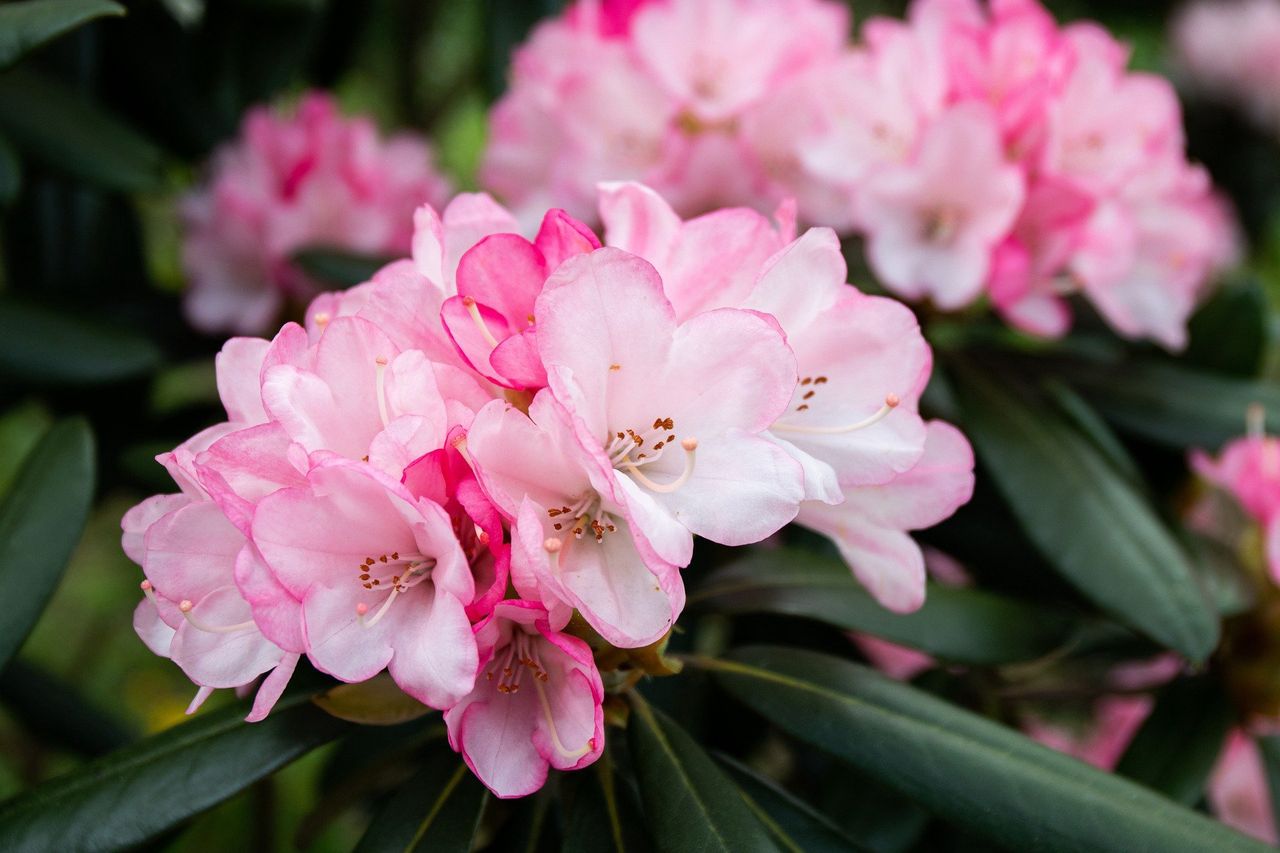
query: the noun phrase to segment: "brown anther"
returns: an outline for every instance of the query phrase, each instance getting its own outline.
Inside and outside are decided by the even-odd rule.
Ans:
[[[621,365],[616,363],[612,363],[609,368],[611,372],[616,372],[621,369]]]
[[[805,386],[810,385],[813,381],[812,377],[806,377],[800,380],[800,385]]]
[[[391,559],[395,560],[399,560],[400,559],[398,553],[399,552],[393,552],[391,555]]]
[[[365,565],[370,566],[374,566],[375,560],[371,557],[367,557],[365,561]]]
[[[810,407],[806,404],[802,404],[797,407],[796,411],[804,411],[809,409]]]
[[[560,523],[554,523],[553,528],[558,531],[562,529],[563,525]]]
[[[814,380],[814,384],[824,384],[828,382],[828,377],[824,376],[819,376]]]
[[[811,390],[804,394],[803,399],[807,400],[815,396],[816,392]]]

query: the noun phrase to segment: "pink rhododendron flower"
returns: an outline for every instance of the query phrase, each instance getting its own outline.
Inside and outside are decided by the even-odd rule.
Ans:
[[[1277,843],[1278,836],[1270,798],[1268,776],[1265,770],[1258,745],[1246,732],[1236,729],[1230,733],[1209,779],[1207,797],[1213,813],[1222,821],[1240,831],[1273,845]]]
[[[1187,5],[1173,21],[1172,38],[1177,60],[1192,85],[1218,98],[1236,103],[1264,127],[1280,130],[1280,3],[1275,0],[1218,0],[1214,2],[1197,2]]]
[[[539,29],[518,55],[512,89],[496,108],[485,173],[490,187],[535,212],[554,202],[590,222],[593,183],[642,178],[687,217],[735,203],[770,212],[785,198],[797,199],[800,220],[865,236],[870,267],[893,293],[956,311],[985,296],[1008,322],[1033,335],[1060,336],[1071,327],[1070,295],[1086,298],[1121,335],[1177,349],[1185,344],[1187,320],[1215,274],[1235,261],[1237,241],[1230,213],[1202,170],[1186,162],[1179,104],[1168,81],[1127,70],[1128,50],[1099,26],[1086,22],[1060,26],[1037,0],[914,0],[905,21],[879,17],[863,22],[859,43],[842,47],[843,18],[820,2],[674,1],[631,4],[580,3]],[[625,200],[611,199],[600,208],[608,243],[626,248],[662,243],[670,254],[640,252],[661,272],[678,314],[705,307],[719,274],[676,283],[695,263],[666,232],[678,220],[648,218],[643,229],[630,224]],[[744,215],[722,210],[684,225],[705,234]],[[753,41],[764,25],[772,30],[765,49]],[[770,241],[742,242],[744,256]]]
[[[200,687],[196,704],[216,687],[247,688],[265,674],[251,720],[266,714],[300,659],[345,682],[363,682],[386,670],[405,693],[445,713],[452,745],[499,796],[523,796],[542,786],[549,768],[575,769],[593,761],[603,749],[603,682],[586,641],[623,650],[663,642],[685,606],[681,569],[691,561],[696,536],[729,546],[758,542],[795,520],[834,538],[863,582],[887,606],[903,611],[920,605],[924,587],[920,551],[906,532],[939,521],[969,498],[973,455],[957,430],[918,415],[932,357],[910,310],[852,289],[834,232],[815,228],[796,238],[793,205],[779,205],[775,221],[745,207],[683,220],[651,188],[614,182],[599,191],[607,241],[560,209],[547,212],[529,237],[513,215],[485,195],[459,195],[440,213],[427,205],[414,212],[407,253],[354,289],[316,297],[301,324],[288,323],[270,340],[233,338],[217,359],[218,385],[228,417],[161,457],[181,492],[150,498],[125,516],[123,543],[148,576],[135,627],[151,648],[174,659]]]
[[[589,765],[599,757],[604,743],[602,702],[604,690],[589,647],[583,640],[550,629],[546,611],[534,602],[505,601],[474,627],[482,661],[473,691],[445,713],[451,745],[462,754],[468,766],[499,797],[521,797],[540,789],[550,767],[568,771]]]
[[[493,110],[490,142],[482,168],[482,183],[514,205],[526,221],[555,205],[586,221],[595,218],[595,184],[602,180],[640,180],[655,188],[684,214],[703,212],[728,204],[773,205],[783,197],[766,164],[766,152],[745,129],[764,102],[810,68],[837,56],[849,29],[847,9],[829,0],[676,0],[618,3],[580,0],[558,18],[541,24],[514,56],[511,88]]]
[[[318,288],[289,260],[293,252],[312,245],[370,254],[395,254],[407,251],[412,232],[409,216],[421,203],[443,204],[449,192],[448,182],[433,170],[429,148],[418,138],[403,134],[383,140],[368,118],[344,118],[328,94],[308,93],[290,115],[259,106],[245,115],[240,137],[215,153],[208,183],[184,199],[181,211],[187,229],[182,261],[192,283],[184,304],[190,322],[205,332],[261,333],[275,321],[287,299],[304,301],[315,295]]]
[[[1261,408],[1252,408],[1249,414],[1249,435],[1226,444],[1217,460],[1198,450],[1191,454],[1191,467],[1201,476],[1233,497],[1244,511],[1262,530],[1266,555],[1272,579],[1280,584],[1280,438],[1264,434],[1264,414]]]

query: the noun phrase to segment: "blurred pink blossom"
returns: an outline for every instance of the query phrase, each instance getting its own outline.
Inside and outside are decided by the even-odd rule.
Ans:
[[[1280,132],[1280,3],[1275,0],[1201,0],[1186,6],[1174,20],[1171,33],[1177,61],[1191,86],[1215,97],[1235,103],[1264,127]]]
[[[383,140],[368,117],[343,118],[335,101],[326,93],[310,92],[289,113],[259,106],[245,114],[238,138],[215,151],[206,183],[182,199],[181,212],[185,230],[183,265],[190,282],[184,305],[190,323],[205,332],[262,333],[275,324],[286,301],[305,302],[317,294],[317,286],[289,260],[295,251],[309,247],[322,247],[359,253],[392,255],[406,253],[412,235],[411,214],[421,203],[443,204],[450,192],[448,182],[434,170],[427,144],[413,135],[399,134]]]

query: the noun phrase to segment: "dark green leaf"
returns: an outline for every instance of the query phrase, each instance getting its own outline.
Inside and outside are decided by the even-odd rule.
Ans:
[[[29,51],[91,20],[106,16],[119,16],[124,14],[124,9],[116,3],[105,0],[24,0],[0,6],[0,69],[7,68]]]
[[[17,153],[7,139],[0,137],[0,206],[8,206],[17,196],[21,187],[22,176],[21,171],[21,164]]]
[[[27,458],[10,491],[0,503],[0,587],[11,591],[0,611],[0,666],[17,652],[55,590],[86,523],[94,489],[94,440],[87,422],[78,418],[59,422],[43,438]]]
[[[1064,577],[1110,614],[1192,659],[1203,660],[1216,645],[1220,629],[1215,612],[1198,583],[1187,558],[1151,508],[1099,450],[1052,407],[1014,393],[969,368],[959,369],[957,387],[968,432],[978,449],[982,465],[996,483],[1027,534]]]
[[[734,652],[727,661],[703,661],[729,692],[793,736],[837,756],[952,822],[986,836],[993,842],[1015,850],[1158,852],[1263,850],[1268,848],[1206,817],[1167,800],[1138,785],[1041,746],[1018,733],[867,668],[831,656],[795,649],[752,647]]]
[[[667,716],[637,697],[628,725],[629,741],[648,824],[660,849],[672,853],[683,851],[738,853],[744,851],[777,851],[769,833],[753,813],[733,783],[692,738]]]
[[[866,849],[849,838],[836,824],[809,805],[744,765],[725,755],[716,755],[717,759],[725,766],[752,808],[761,818],[776,828],[780,834],[775,836],[782,845],[806,851],[841,851],[845,853]]]
[[[1210,678],[1176,680],[1163,691],[1152,713],[1143,724],[1118,764],[1117,772],[1188,806],[1194,806],[1202,796],[1206,780],[1219,755],[1228,731],[1234,723],[1233,710],[1220,685]]]
[[[308,275],[329,289],[345,289],[369,281],[375,273],[389,262],[389,258],[366,255],[360,255],[319,247],[314,247],[301,250],[293,255],[292,260]]]
[[[583,774],[574,788],[572,800],[567,809],[564,843],[561,848],[562,853],[596,853],[606,850],[616,853],[626,853],[627,847],[623,839],[622,828],[616,809],[610,811],[610,799],[606,794],[603,784],[613,785],[612,776],[602,777],[593,772]]]
[[[1246,411],[1251,404],[1260,403],[1273,417],[1280,416],[1280,385],[1197,371],[1172,363],[1140,362],[1127,365],[1122,369],[1101,371],[1078,369],[1070,371],[1068,378],[1109,419],[1125,430],[1153,441],[1179,449],[1195,447],[1213,450],[1244,433]]]
[[[708,580],[707,585],[692,598],[731,613],[766,612],[814,618],[844,629],[869,633],[949,661],[975,665],[994,665],[1035,659],[1059,647],[1070,638],[1075,623],[1064,614],[980,590],[930,585],[923,608],[911,614],[894,614],[878,604],[852,576],[847,566],[838,560],[796,550],[760,551],[737,561]]]
[[[571,787],[565,822],[564,839],[560,853],[595,853],[605,848],[616,853],[646,853],[654,848],[646,832],[634,786],[615,774],[611,748],[607,742],[605,750],[589,772],[570,775],[578,783]],[[562,793],[571,786],[562,784]]]
[[[93,705],[71,684],[20,659],[11,661],[0,677],[0,701],[25,729],[44,743],[54,744],[88,757],[97,757],[124,746],[136,738],[136,732],[104,710]]]
[[[0,808],[0,848],[7,851],[112,850],[135,846],[222,801],[348,729],[350,725],[332,718],[310,704],[308,691],[296,691],[283,697],[267,720],[249,725],[242,720],[249,708],[242,702],[198,717],[30,791]]]
[[[356,849],[365,853],[387,851],[429,851],[433,853],[466,853],[471,850],[487,797],[485,789],[453,751],[439,750],[432,754],[422,769],[399,789],[373,821]]]
[[[129,191],[153,190],[161,186],[163,155],[154,145],[97,104],[54,79],[20,68],[0,74],[0,128],[13,144],[29,156],[65,174],[105,188]]]
[[[1222,289],[1191,318],[1189,325],[1189,344],[1182,357],[1186,363],[1208,370],[1244,377],[1256,376],[1264,357],[1268,341],[1268,316],[1266,295],[1257,279],[1250,278]]]
[[[0,303],[0,376],[26,384],[86,384],[112,382],[132,378],[156,369],[161,360],[161,352],[149,340],[123,330],[56,313],[41,307],[3,299]]]

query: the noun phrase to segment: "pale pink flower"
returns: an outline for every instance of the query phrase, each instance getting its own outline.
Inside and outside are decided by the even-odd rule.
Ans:
[[[346,682],[366,681],[385,668],[404,692],[435,708],[448,708],[471,690],[479,658],[465,609],[475,595],[474,581],[445,509],[430,500],[413,497],[402,485],[365,464],[334,459],[310,470],[306,485],[282,489],[262,499],[253,518],[252,537],[272,575],[301,603],[307,654],[316,667]]]
[[[1075,726],[1030,715],[1024,718],[1022,727],[1029,737],[1047,746],[1104,770],[1113,770],[1153,707],[1152,697],[1145,696],[1103,696],[1093,704],[1093,717]]]
[[[980,294],[991,271],[991,254],[1013,225],[1023,200],[1024,184],[1021,170],[1005,161],[994,120],[985,107],[965,105],[950,110],[935,121],[923,135],[917,156],[911,163],[886,167],[867,177],[858,196],[858,216],[868,234],[868,256],[881,278],[894,292],[913,299],[930,298],[942,309],[957,309],[970,303]]]
[[[1188,4],[1175,19],[1172,28],[1172,40],[1178,63],[1193,86],[1214,96],[1237,104],[1267,129],[1280,130],[1280,3],[1275,0],[1215,0]]]
[[[603,686],[588,645],[579,639],[551,629],[546,611],[536,603],[514,600],[501,602],[491,614],[474,627],[481,662],[473,690],[445,713],[451,747],[459,751],[478,778],[500,798],[527,796],[543,786],[550,766],[560,770],[580,769],[596,761],[604,747]]]
[[[261,332],[271,325],[288,299],[305,300],[315,295],[316,286],[289,260],[294,252],[305,247],[320,246],[368,254],[392,254],[407,251],[411,235],[409,216],[423,202],[443,203],[449,191],[448,183],[433,170],[429,148],[418,138],[404,134],[382,139],[368,118],[343,118],[330,96],[313,92],[304,96],[294,112],[286,115],[261,106],[246,114],[239,138],[217,150],[208,182],[183,200],[182,213],[187,233],[182,258],[191,283],[185,305],[189,320],[203,331]]]
[[[1200,451],[1193,451],[1190,459],[1193,470],[1214,485],[1230,494],[1250,518],[1258,524],[1263,533],[1267,558],[1272,579],[1280,584],[1280,437],[1264,434],[1264,414],[1260,407],[1249,412],[1249,434],[1226,445],[1216,459]]]
[[[527,222],[547,207],[562,207],[587,222],[594,216],[595,186],[598,181],[636,179],[655,187],[682,213],[699,213],[728,204],[775,205],[783,197],[745,127],[757,107],[807,69],[837,55],[849,29],[847,9],[826,0],[680,0],[602,5],[582,0],[557,19],[542,24],[514,56],[511,88],[492,111],[491,138],[481,173],[482,183],[515,206]]]
[[[1236,729],[1231,731],[1208,782],[1207,798],[1212,811],[1223,823],[1272,845],[1277,843],[1278,837],[1269,789],[1269,783],[1258,745],[1246,732]]]
[[[678,316],[725,305],[767,313],[782,328],[796,360],[799,374],[788,405],[765,434],[801,465],[806,497],[797,520],[837,540],[857,575],[885,606],[905,611],[919,607],[924,595],[922,558],[905,530],[936,524],[968,500],[972,490],[973,453],[960,435],[937,424],[930,464],[916,470],[926,452],[927,427],[916,411],[933,362],[913,314],[893,300],[867,296],[846,284],[847,269],[834,232],[814,228],[794,241],[786,217],[777,228],[761,215],[745,209],[719,211],[684,222],[656,193],[636,184],[614,184],[601,187],[601,206],[608,242],[655,257]],[[934,503],[918,515],[894,514],[892,501],[866,511],[864,504],[877,502],[876,492],[860,493],[865,485],[907,489],[916,481]],[[727,263],[717,264],[712,246],[734,247]],[[731,234],[758,234],[754,245],[738,248]],[[762,262],[761,247],[775,250]]]
[[[856,577],[882,605],[899,613],[918,609],[925,599],[925,566],[921,548],[907,532],[937,525],[970,500],[974,485],[974,458],[971,446],[957,429],[939,420],[928,422],[923,454],[911,469],[881,485],[844,486],[845,500],[836,506],[809,500],[802,505],[796,522],[832,538]]]

